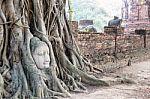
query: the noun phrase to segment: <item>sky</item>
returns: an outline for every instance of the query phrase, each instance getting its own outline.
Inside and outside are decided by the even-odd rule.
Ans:
[[[101,8],[105,9],[105,11],[109,13],[111,17],[112,16],[119,16],[121,19],[121,13],[122,1],[124,0],[90,0],[96,2],[100,5],[98,6],[103,7]],[[72,0],[72,3],[80,1],[81,0]],[[85,0],[84,0],[85,2],[87,1]],[[68,8],[68,7],[67,6],[67,8]]]
[[[112,16],[119,16],[121,19],[121,10],[122,4],[122,0],[95,0],[101,7],[105,9],[105,11],[107,11],[110,15],[110,16],[114,17]]]

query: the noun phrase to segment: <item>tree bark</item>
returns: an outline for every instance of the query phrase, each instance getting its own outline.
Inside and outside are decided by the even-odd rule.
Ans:
[[[0,64],[0,98],[18,99],[47,98],[57,98],[57,96],[67,97],[71,97],[69,91],[83,92],[87,89],[81,83],[86,83],[92,85],[96,85],[109,86],[106,82],[100,80],[94,77],[89,76],[87,73],[89,67],[91,71],[95,71],[94,70],[91,64],[86,60],[82,56],[78,47],[75,42],[75,40],[69,27],[65,14],[65,0],[0,0],[0,32],[3,33],[3,42],[1,42],[0,51],[0,60],[2,64]],[[42,69],[42,70],[38,68],[34,58],[32,54],[31,48],[32,44],[34,46],[31,42],[34,37],[38,38],[39,40],[43,42],[48,46],[50,59],[49,68]]]

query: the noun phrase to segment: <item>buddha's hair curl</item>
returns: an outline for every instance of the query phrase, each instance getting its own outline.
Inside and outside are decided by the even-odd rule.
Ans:
[[[46,43],[42,41],[38,38],[37,37],[33,37],[32,39],[31,37],[30,44],[30,49],[32,54],[34,52],[36,48],[43,46],[47,45],[46,44]]]

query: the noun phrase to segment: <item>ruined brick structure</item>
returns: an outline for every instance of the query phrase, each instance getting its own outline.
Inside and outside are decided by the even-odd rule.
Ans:
[[[93,23],[94,25],[93,20],[80,20],[79,23],[79,27],[87,27],[89,25],[93,25]]]
[[[71,31],[77,31],[75,32],[74,32],[75,38],[83,55],[89,59],[90,59],[91,62],[95,64],[105,64],[105,63],[114,61],[115,59],[114,55],[115,51],[115,35],[114,35],[107,33],[102,33],[84,32],[78,31],[77,24],[77,22],[73,22],[72,22],[72,26],[71,24],[72,29],[76,29]],[[140,49],[144,49],[144,40],[142,35],[129,35],[118,33],[116,41],[116,43],[117,49],[116,47],[117,57],[120,58],[125,58],[127,54],[128,56],[130,52],[135,51]],[[150,48],[150,35],[147,35],[146,38],[146,48]],[[73,24],[74,23],[74,26]]]
[[[69,21],[70,30],[72,31],[74,36],[77,42],[79,40],[77,39],[78,33],[78,21]]]
[[[83,55],[90,59],[92,63],[99,64],[105,63],[107,62],[111,62],[113,61],[115,57],[114,58],[115,46],[115,37],[116,36],[102,33],[93,33],[79,32],[78,35],[78,43],[79,47],[81,50]],[[126,54],[136,50],[143,49],[144,47],[144,41],[143,36],[137,35],[126,35],[122,34],[117,36],[117,54],[118,58],[125,57]],[[148,34],[146,38],[147,48],[150,48],[150,37]]]
[[[74,32],[78,32],[78,21],[69,21],[70,29]]]
[[[116,30],[117,34],[124,34],[124,27],[115,27],[105,26],[104,29],[104,33],[110,34],[114,34],[115,33],[114,29],[117,28],[117,32]]]
[[[124,28],[125,26],[125,33],[135,33],[135,30],[143,29],[148,30],[150,30],[150,19],[149,15],[150,11],[150,4],[149,2],[148,4],[149,0],[123,0],[124,2],[122,9],[123,26]]]

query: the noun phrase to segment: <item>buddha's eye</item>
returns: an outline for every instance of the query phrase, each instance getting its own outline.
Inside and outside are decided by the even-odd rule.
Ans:
[[[43,55],[43,52],[39,52],[38,55],[41,56]]]
[[[44,56],[46,54],[49,54],[49,51],[47,51],[43,52]]]

